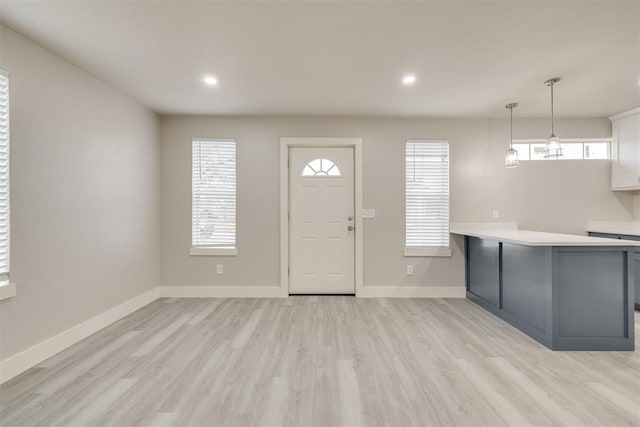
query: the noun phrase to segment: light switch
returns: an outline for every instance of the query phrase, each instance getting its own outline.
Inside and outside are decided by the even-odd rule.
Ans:
[[[376,217],[375,210],[376,209],[362,209],[361,212],[362,212],[361,217],[364,219],[373,219]]]

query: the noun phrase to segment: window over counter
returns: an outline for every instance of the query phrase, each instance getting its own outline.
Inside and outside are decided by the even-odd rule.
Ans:
[[[0,70],[0,300],[9,297],[15,296],[15,285],[10,284],[9,270],[10,266],[10,176],[9,170],[10,162],[9,158],[10,154],[9,146],[10,130],[10,122],[9,117],[10,113],[9,80],[9,76],[7,72]]]
[[[591,160],[610,159],[610,139],[560,139],[563,152],[563,156],[558,158],[545,158],[544,155],[546,140],[542,139],[538,139],[518,140],[514,139],[513,143],[513,147],[518,153],[519,161],[536,160]]]
[[[406,171],[406,225],[405,256],[451,256],[449,244],[449,141],[431,140],[407,140],[405,149]]]
[[[236,144],[235,140],[214,139],[193,139],[192,144],[192,242],[191,255],[237,255],[236,242]]]

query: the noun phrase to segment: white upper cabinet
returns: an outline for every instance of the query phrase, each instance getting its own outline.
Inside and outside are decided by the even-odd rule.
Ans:
[[[612,125],[611,164],[611,186],[612,190],[640,190],[640,107],[611,117]]]

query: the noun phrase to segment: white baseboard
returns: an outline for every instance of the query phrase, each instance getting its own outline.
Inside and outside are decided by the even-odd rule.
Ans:
[[[159,286],[148,291],[121,304],[37,344],[0,362],[0,385],[28,369],[36,365],[128,315],[161,297],[182,298],[203,297],[201,298],[222,297],[277,298],[282,297],[280,286]],[[417,287],[365,287],[358,293],[358,297],[373,298],[377,297],[416,298],[465,298],[465,286]]]
[[[466,290],[465,286],[445,286],[431,287],[427,286],[423,287],[413,287],[391,286],[387,287],[365,286],[360,291],[357,296],[365,298],[466,298]]]
[[[184,298],[210,298],[215,297],[238,298],[246,297],[247,298],[281,298],[281,288],[278,286],[159,286],[161,297]]]
[[[4,360],[0,361],[0,384],[5,382],[63,350],[75,344],[157,299],[160,295],[159,288],[156,287],[119,305],[81,323]]]

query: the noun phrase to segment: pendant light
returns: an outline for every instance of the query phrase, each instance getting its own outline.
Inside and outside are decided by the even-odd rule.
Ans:
[[[560,78],[552,78],[544,82],[546,85],[550,87],[551,93],[551,134],[547,141],[545,148],[544,154],[544,158],[554,158],[558,159],[559,157],[563,156],[562,149],[559,138],[555,135],[554,130],[554,91],[553,93],[554,84],[560,81]]]
[[[515,108],[519,105],[516,103],[510,103],[504,107],[510,110],[510,144],[509,148],[506,153],[505,160],[505,167],[510,168],[514,168],[520,165],[518,153],[513,147],[513,108]]]

